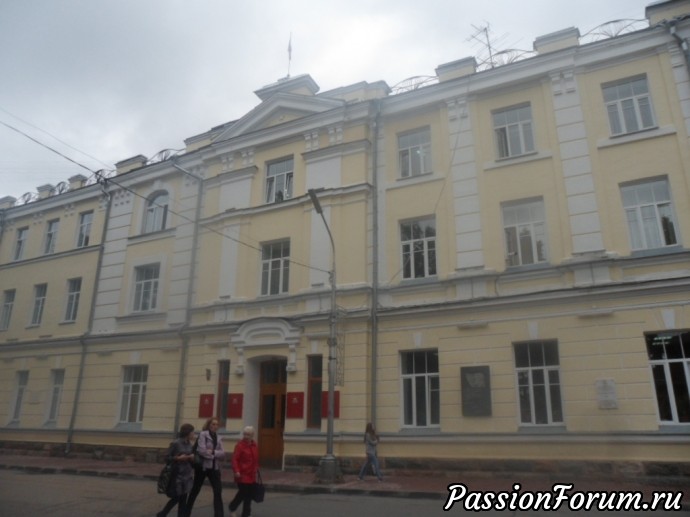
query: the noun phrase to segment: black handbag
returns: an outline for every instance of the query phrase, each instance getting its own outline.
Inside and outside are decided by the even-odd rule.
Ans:
[[[160,494],[167,494],[170,485],[173,479],[173,471],[171,463],[166,463],[162,469],[159,475],[157,482],[157,492]]]
[[[260,471],[257,471],[258,477],[258,482],[253,483],[252,492],[252,500],[255,502],[260,503],[264,501],[265,495],[265,486],[262,481]]]

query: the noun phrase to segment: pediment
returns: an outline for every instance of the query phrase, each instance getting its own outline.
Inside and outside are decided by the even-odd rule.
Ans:
[[[215,142],[223,141],[251,132],[267,128],[311,115],[331,110],[343,106],[343,101],[336,99],[302,95],[292,93],[278,92],[260,104],[215,138]]]

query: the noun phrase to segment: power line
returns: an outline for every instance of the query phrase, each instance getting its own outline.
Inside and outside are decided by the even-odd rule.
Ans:
[[[0,106],[0,110],[23,123],[41,132],[46,134],[62,144],[68,147],[73,150],[78,152],[91,159],[100,163],[109,169],[113,167],[103,162],[99,159],[73,146],[47,131],[27,121],[12,113]]]
[[[103,174],[103,170],[95,171],[34,138],[26,133],[0,120],[1,124],[29,139],[35,143],[53,152],[67,160],[90,172],[104,190],[104,194],[109,194],[105,190],[106,185],[111,183],[128,192],[142,199],[147,200],[147,198],[132,189],[121,184],[111,178],[106,178]],[[199,223],[200,227],[252,249],[263,253],[263,249],[228,235],[213,228],[203,223]],[[329,271],[302,263],[289,258],[289,262],[306,268],[325,273],[329,273]],[[173,210],[168,207],[169,212],[191,223],[195,223],[195,220]],[[165,208],[164,206],[153,202],[152,204],[161,208]]]

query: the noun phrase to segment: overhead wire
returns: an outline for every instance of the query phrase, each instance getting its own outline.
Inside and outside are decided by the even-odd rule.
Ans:
[[[150,200],[145,196],[126,186],[110,177],[103,176],[103,170],[95,171],[31,136],[17,128],[0,120],[1,124],[29,139],[35,143],[49,150],[80,167],[90,172],[102,189],[105,195],[110,195],[107,189],[107,184],[113,184],[137,197],[150,202],[153,205],[163,209],[167,208],[168,212],[176,216],[189,222],[194,223],[194,219],[172,209],[168,206],[162,205]],[[199,226],[212,233],[216,234],[263,254],[263,249],[231,236],[212,227],[207,224],[200,223]],[[317,267],[308,265],[293,259],[287,259],[290,263],[319,272],[328,273],[328,271]],[[1,108],[0,110],[7,111]]]

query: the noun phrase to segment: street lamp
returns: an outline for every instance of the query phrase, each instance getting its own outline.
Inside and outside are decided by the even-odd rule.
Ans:
[[[321,458],[317,475],[317,482],[328,484],[336,482],[342,478],[339,466],[333,451],[334,429],[334,395],[336,368],[336,348],[337,344],[336,333],[336,276],[335,245],[330,228],[324,216],[323,211],[314,189],[309,189],[308,193],[315,210],[322,218],[330,240],[332,251],[332,263],[329,278],[331,286],[331,301],[329,327],[328,352],[329,350],[328,365],[328,400],[327,409],[328,413],[327,426],[327,444],[326,455]]]

